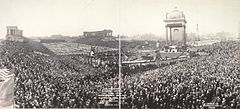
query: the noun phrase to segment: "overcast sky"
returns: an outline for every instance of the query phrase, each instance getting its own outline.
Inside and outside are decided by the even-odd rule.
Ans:
[[[196,24],[199,24],[199,29],[200,33],[213,33],[221,31],[231,32],[229,33],[237,34],[238,30],[238,23],[240,20],[240,0],[0,0],[0,37],[4,37],[6,34],[6,26],[10,25],[14,25],[23,30],[24,36],[48,36],[54,34],[70,35],[71,36],[82,35],[83,31],[99,30],[108,29],[113,29],[114,35],[119,34],[130,35],[149,33],[160,35],[165,35],[165,25],[163,21],[165,17],[166,12],[171,12],[176,6],[180,10],[184,11],[187,21],[187,32],[196,32]]]

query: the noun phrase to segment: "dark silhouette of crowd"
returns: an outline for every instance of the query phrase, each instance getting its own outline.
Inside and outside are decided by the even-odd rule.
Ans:
[[[136,66],[129,68],[124,68],[123,72],[122,93],[127,96],[125,100],[127,108],[177,108],[181,109],[190,108],[196,109],[201,108],[207,103],[215,103],[224,108],[236,109],[240,109],[240,42],[230,41],[232,42],[222,42],[204,47],[202,51],[209,53],[210,55],[193,57],[189,60],[170,65],[157,68],[155,65],[148,65],[144,67]],[[109,87],[117,85],[118,71],[117,66],[106,65],[95,68],[87,64],[85,57],[80,55],[68,55],[64,56],[48,55],[43,55],[34,53],[35,49],[29,48],[26,44],[18,42],[5,42],[0,48],[0,67],[11,69],[15,75],[15,88],[14,92],[15,98],[15,107],[18,108],[97,108],[99,102],[98,95],[103,88]],[[37,52],[42,52],[38,47]]]

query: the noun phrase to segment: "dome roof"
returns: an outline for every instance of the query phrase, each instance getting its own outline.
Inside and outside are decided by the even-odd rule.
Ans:
[[[170,13],[167,14],[167,19],[180,19],[185,18],[185,16],[182,11],[180,11],[176,9],[174,10]]]

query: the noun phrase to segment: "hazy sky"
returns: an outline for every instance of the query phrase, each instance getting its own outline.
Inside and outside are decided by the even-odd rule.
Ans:
[[[196,32],[196,24],[199,24],[200,33],[213,33],[221,31],[225,31],[237,34],[238,28],[238,23],[240,20],[240,0],[0,0],[0,37],[4,37],[6,34],[6,26],[11,25],[16,25],[18,28],[23,29],[24,36],[48,36],[54,34],[71,35],[82,35],[83,31],[99,30],[108,29],[113,29],[114,35],[118,34],[131,35],[149,33],[160,35],[165,35],[165,24],[163,21],[165,17],[165,13],[173,10],[176,5],[179,10],[183,10],[187,20],[187,32]]]

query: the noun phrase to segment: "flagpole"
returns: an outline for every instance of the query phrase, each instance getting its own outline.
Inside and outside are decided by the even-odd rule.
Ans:
[[[119,84],[119,109],[121,109],[121,60],[122,62],[121,57],[121,37],[122,36],[118,35],[119,39],[119,82],[118,80]]]
[[[121,32],[120,31],[121,27],[120,29],[121,20],[120,22],[121,16],[121,0],[119,0],[119,11],[118,9],[119,13],[117,14],[119,14],[118,18],[119,17],[118,21],[119,20],[118,24],[119,23],[118,27],[119,25],[119,36],[118,34],[119,42],[119,64],[118,62],[119,66],[119,82],[118,80],[119,88],[119,109],[121,109],[121,60],[122,62],[121,55],[121,38],[120,34]]]

